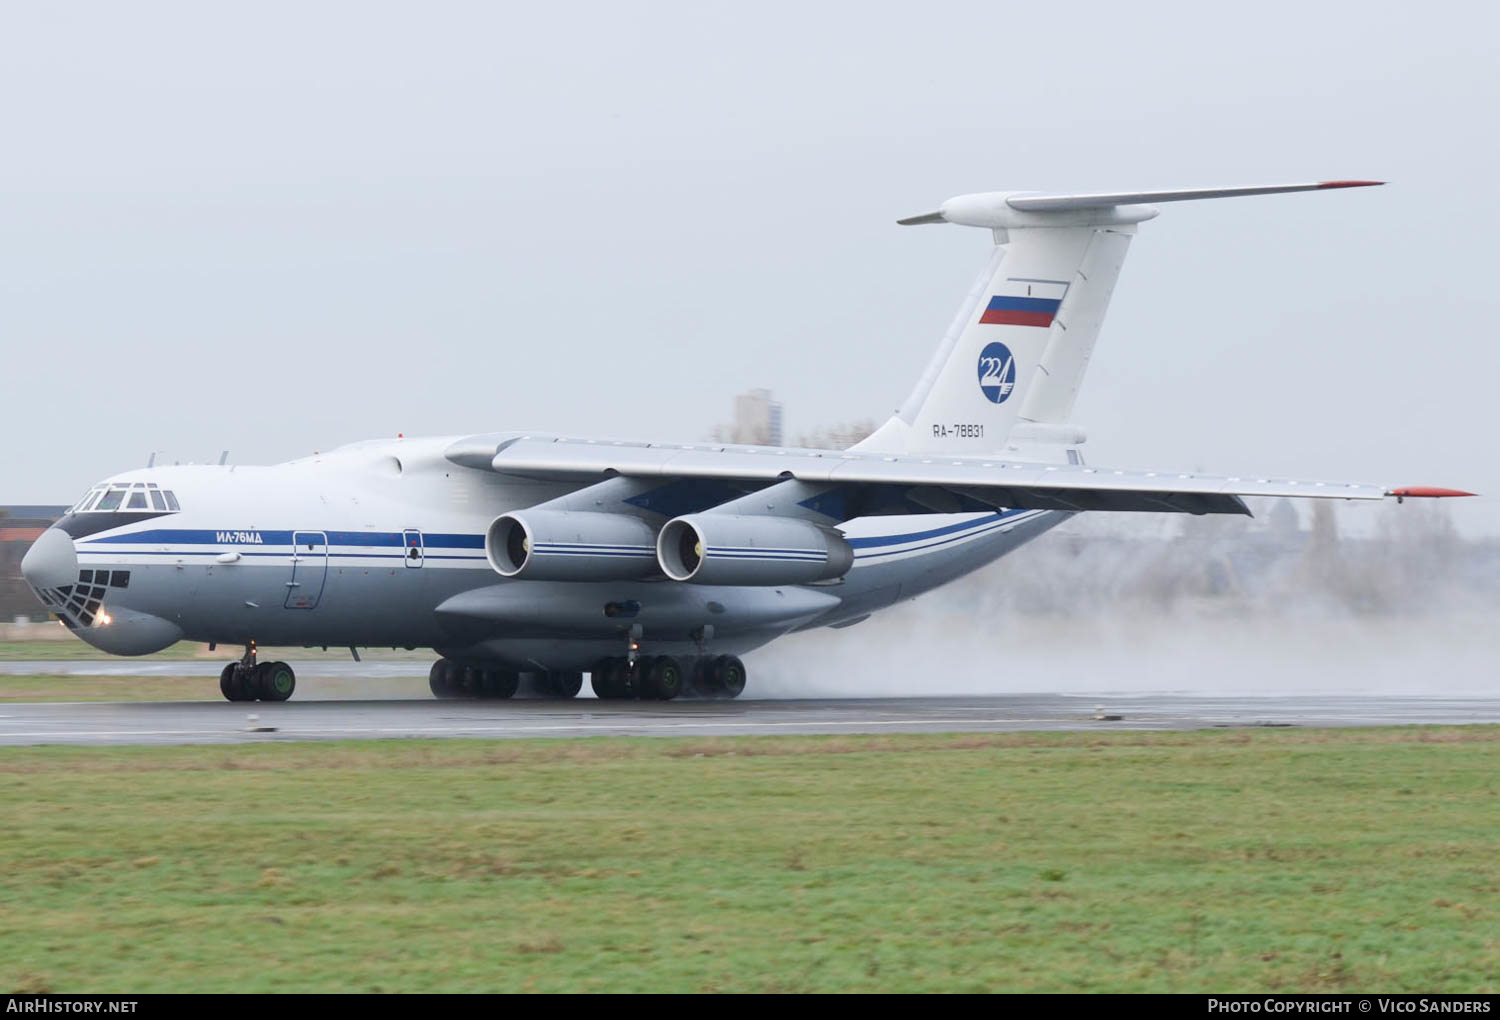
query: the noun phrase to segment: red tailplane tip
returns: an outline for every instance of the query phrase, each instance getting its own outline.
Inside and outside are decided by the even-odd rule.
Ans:
[[[1319,187],[1325,189],[1351,188],[1383,185],[1387,182],[1381,181],[1357,180],[1336,180],[1330,181],[1320,182]]]

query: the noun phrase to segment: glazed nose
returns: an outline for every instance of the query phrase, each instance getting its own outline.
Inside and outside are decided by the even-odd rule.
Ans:
[[[65,532],[55,527],[43,532],[27,551],[21,563],[21,571],[26,581],[35,589],[60,587],[74,584],[78,581],[79,563],[72,538]]]

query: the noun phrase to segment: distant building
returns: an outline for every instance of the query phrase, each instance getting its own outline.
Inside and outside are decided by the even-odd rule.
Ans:
[[[734,398],[734,420],[731,426],[721,426],[714,429],[714,440],[736,444],[780,446],[784,441],[784,413],[782,404],[773,400],[771,391],[764,389],[753,389]]]
[[[853,423],[843,423],[805,433],[798,436],[794,445],[803,448],[845,450],[855,445],[869,436],[877,429],[874,421],[867,420]]]
[[[67,510],[67,506],[34,506],[23,505],[0,507],[0,622],[8,622],[22,616],[40,620],[48,618],[46,610],[25,584],[20,571],[20,563],[31,543]]]
[[[750,445],[782,446],[786,444],[784,405],[772,399],[771,390],[754,389],[734,397],[734,423],[718,426],[712,430],[712,439],[717,442]],[[792,443],[794,447],[843,450],[850,448],[873,433],[877,426],[872,419],[828,426],[797,435]]]

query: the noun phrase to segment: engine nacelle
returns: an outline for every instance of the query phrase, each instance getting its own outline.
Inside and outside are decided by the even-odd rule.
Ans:
[[[504,577],[532,580],[608,580],[641,578],[656,575],[655,530],[641,518],[609,512],[532,511],[509,512],[495,519],[487,529],[485,547],[489,564]]]
[[[662,529],[655,544],[660,568],[672,580],[718,585],[769,585],[806,583],[840,577],[851,568],[854,556],[849,543],[837,532],[800,519],[760,516],[742,516],[709,512],[675,518]]]

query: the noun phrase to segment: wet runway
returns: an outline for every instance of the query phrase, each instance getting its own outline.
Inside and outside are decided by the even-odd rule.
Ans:
[[[0,745],[85,745],[258,743],[295,740],[470,737],[484,738],[883,733],[995,732],[1029,730],[1154,730],[1265,726],[1354,726],[1442,723],[1500,723],[1500,697],[1344,696],[1207,697],[1176,694],[1099,695],[1024,694],[944,698],[734,701],[614,702],[525,699],[511,701],[361,700],[318,700],[315,683],[283,704],[231,704],[227,702],[0,704]],[[1095,720],[1096,705],[1119,720]]]

